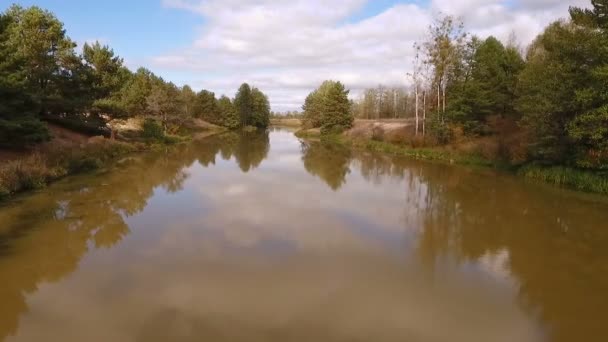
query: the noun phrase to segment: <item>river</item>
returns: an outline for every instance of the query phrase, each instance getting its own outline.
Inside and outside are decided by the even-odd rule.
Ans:
[[[0,341],[317,341],[528,342],[608,341],[608,201],[602,198],[529,183],[499,172],[415,161],[353,150],[331,143],[298,140],[290,130],[273,129],[264,133],[231,133],[127,159],[108,170],[64,179],[39,192],[24,195],[0,207]]]

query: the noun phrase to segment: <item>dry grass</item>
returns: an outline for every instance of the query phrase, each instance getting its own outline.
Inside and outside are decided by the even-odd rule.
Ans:
[[[13,194],[24,191],[43,188],[50,182],[67,175],[99,168],[108,162],[135,150],[132,145],[95,136],[82,145],[69,147],[61,146],[47,147],[43,153],[37,152],[21,159],[6,162],[0,165],[0,198],[5,198]]]
[[[286,118],[282,119],[278,118],[271,118],[270,121],[271,125],[280,126],[294,127],[298,127],[302,126],[302,120],[293,118]]]

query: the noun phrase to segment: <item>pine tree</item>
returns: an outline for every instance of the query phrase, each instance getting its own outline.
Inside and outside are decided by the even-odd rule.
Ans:
[[[254,87],[251,92],[252,98],[252,114],[251,125],[260,128],[264,128],[268,127],[270,118],[270,106],[269,101],[267,96],[258,89]]]
[[[218,101],[218,108],[221,116],[222,122],[222,126],[232,129],[239,127],[240,122],[238,114],[236,109],[234,105],[230,99],[226,96],[222,96]]]
[[[214,124],[221,125],[221,119],[219,111],[217,105],[217,100],[214,93],[206,90],[201,90],[197,95],[196,107],[195,112],[196,117],[198,117],[206,121]]]
[[[37,104],[27,90],[27,81],[23,57],[15,53],[9,42],[10,36],[8,28],[13,18],[8,15],[0,14],[0,146],[17,146],[45,141],[50,138],[47,126],[37,117]]]
[[[352,127],[354,119],[351,112],[351,108],[348,97],[349,91],[345,89],[344,85],[339,82],[334,82],[327,90],[323,97],[322,106],[322,125],[321,129],[323,133],[327,133],[336,131],[340,131]]]
[[[240,126],[243,127],[248,126],[252,124],[253,104],[252,94],[251,87],[247,83],[243,83],[240,87],[235,97],[234,103],[240,118]]]

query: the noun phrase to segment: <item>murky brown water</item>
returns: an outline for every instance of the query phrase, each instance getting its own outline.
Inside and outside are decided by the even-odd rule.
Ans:
[[[69,178],[40,193],[27,195],[0,208],[0,341],[447,341],[451,342],[528,341],[608,341],[608,200],[525,183],[520,180],[492,172],[418,162],[353,151],[332,144],[301,143],[289,131],[275,130],[268,134],[228,135],[139,157],[102,174]]]

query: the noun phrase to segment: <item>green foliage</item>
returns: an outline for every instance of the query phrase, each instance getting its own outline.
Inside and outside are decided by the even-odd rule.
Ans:
[[[253,107],[253,101],[251,91],[251,87],[247,83],[243,83],[239,88],[235,96],[234,103],[236,109],[240,119],[240,126],[242,127],[250,125],[252,115]]]
[[[476,38],[469,42],[463,60],[459,62],[458,70],[461,74],[453,75],[449,88],[449,102],[446,115],[454,122],[462,124],[466,133],[470,135],[488,134],[487,119],[493,115],[499,115],[503,117],[517,117],[517,112],[514,107],[515,91],[518,76],[524,65],[523,59],[514,47],[506,47],[494,37],[490,37],[479,43]]]
[[[193,118],[201,118],[211,123],[232,128],[239,126],[267,127],[269,123],[270,108],[268,98],[260,91],[244,83],[232,104],[229,99],[217,100],[214,93],[204,90],[197,94],[188,86],[179,87],[155,75],[143,67],[133,73],[126,68],[123,60],[108,46],[96,42],[83,44],[81,56],[75,52],[76,45],[67,35],[62,23],[50,12],[34,6],[26,8],[14,4],[0,15],[0,134],[0,146],[20,146],[44,141],[49,138],[48,130],[39,118],[88,134],[112,134],[108,127],[115,127],[111,120],[139,116],[151,118],[161,123],[164,141],[168,135],[183,131],[183,126]],[[157,140],[160,136],[156,131],[153,135]]]
[[[601,107],[584,113],[578,116],[568,124],[567,130],[570,136],[579,148],[576,156],[577,166],[585,168],[600,169],[608,169],[608,104]]]
[[[220,115],[222,119],[222,126],[232,129],[239,127],[239,116],[235,107],[231,100],[226,96],[222,96],[218,101],[218,108]]]
[[[105,124],[104,120],[96,116],[87,117],[82,115],[72,115],[64,117],[49,116],[45,116],[45,120],[49,122],[69,129],[81,133],[92,136],[104,136],[109,137],[110,133]]]
[[[78,59],[74,52],[75,44],[67,36],[61,22],[51,13],[34,6],[26,9],[17,5],[13,5],[4,14],[10,18],[6,29],[8,33],[7,45],[13,52],[18,59],[22,61],[23,71],[27,81],[25,86],[37,105],[39,112],[46,113],[53,107],[57,108],[54,97],[62,93],[71,82],[67,82],[74,71],[79,76]]]
[[[143,131],[142,136],[147,139],[156,140],[160,140],[164,139],[165,133],[164,135],[164,131],[162,127],[156,120],[152,119],[146,119],[143,124]]]
[[[254,87],[250,87],[246,82],[240,86],[233,103],[240,119],[240,127],[251,126],[261,128],[266,128],[269,124],[270,118],[270,106],[267,96],[258,89]]]
[[[252,102],[252,110],[251,121],[248,123],[251,125],[260,128],[265,128],[269,126],[270,120],[270,106],[269,101],[267,96],[258,89],[254,87],[251,92]]]
[[[103,164],[101,160],[97,158],[89,156],[83,156],[85,157],[71,159],[68,164],[68,170],[70,174],[74,174],[79,173],[91,171],[101,168]]]
[[[195,116],[204,120],[211,123],[220,125],[222,124],[220,115],[219,110],[217,104],[217,100],[214,93],[206,90],[202,90],[195,96],[197,97],[196,102]]]
[[[353,126],[354,119],[351,108],[351,104],[348,98],[349,90],[346,90],[342,83],[333,81],[325,81],[319,88],[309,94],[303,107],[304,113],[304,126],[307,128],[321,128],[322,132],[327,134],[331,133],[340,132]]]
[[[24,145],[28,145],[48,141],[50,138],[50,134],[46,125],[35,117],[27,118],[29,117],[21,118],[17,120],[5,120],[0,117],[0,146],[9,147],[16,147]]]
[[[533,181],[546,183],[576,190],[604,194],[608,194],[608,174],[603,174],[564,167],[546,167],[535,165],[531,165],[520,169],[519,174],[528,179]]]
[[[518,89],[518,108],[523,114],[522,124],[534,135],[530,148],[532,156],[539,161],[552,164],[565,164],[594,167],[586,156],[606,151],[601,139],[604,108],[608,102],[605,89],[608,84],[608,75],[603,72],[608,66],[608,41],[601,31],[570,23],[556,22],[548,27],[544,33],[540,35],[530,48],[525,69],[522,72]],[[582,129],[592,129],[590,123],[601,124],[596,130],[583,133]]]

